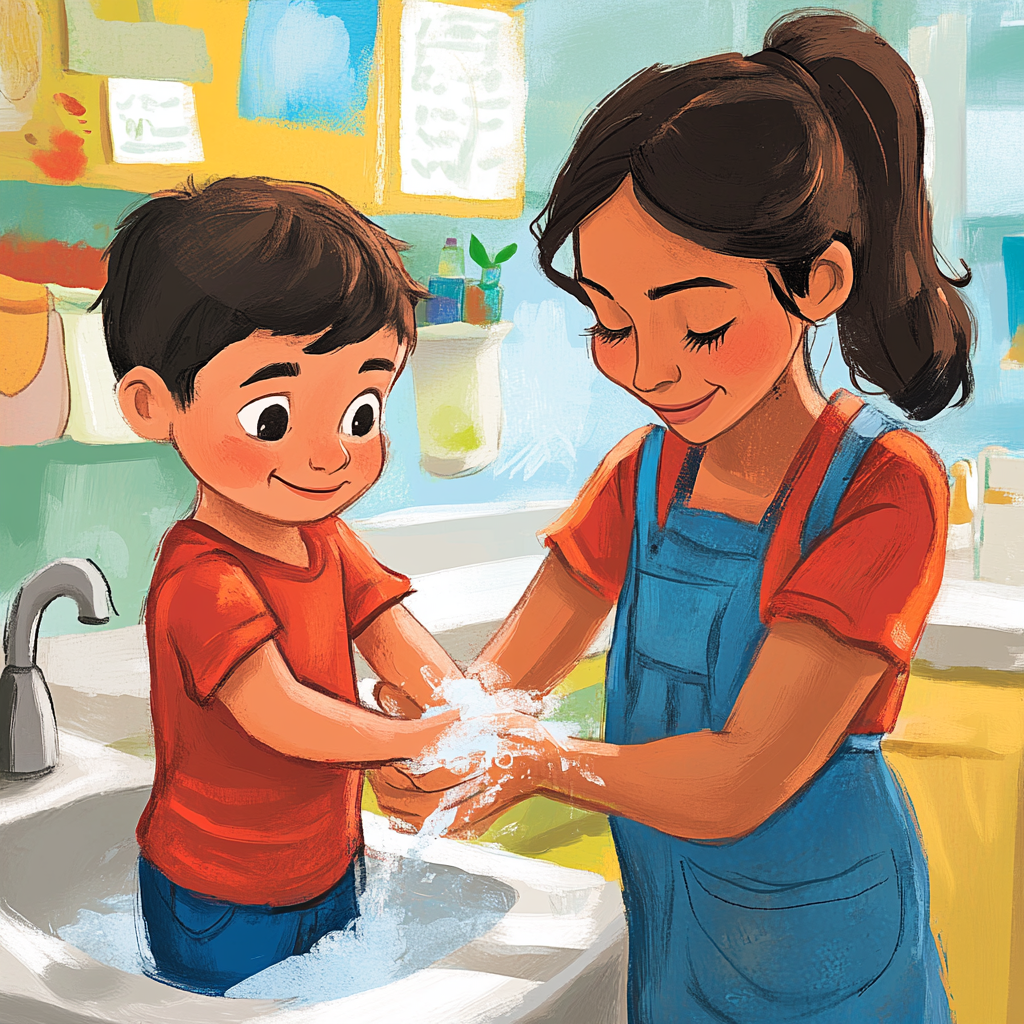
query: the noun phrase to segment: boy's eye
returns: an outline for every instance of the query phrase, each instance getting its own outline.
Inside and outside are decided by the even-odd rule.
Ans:
[[[362,438],[370,434],[379,424],[381,408],[379,396],[373,392],[367,392],[354,400],[347,409],[342,418],[340,430],[345,435]]]
[[[285,396],[278,395],[261,398],[249,403],[240,410],[237,418],[247,434],[263,441],[276,441],[281,439],[287,431],[289,422],[289,399]]]

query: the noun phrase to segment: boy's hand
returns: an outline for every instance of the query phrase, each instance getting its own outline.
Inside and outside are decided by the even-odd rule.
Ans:
[[[419,789],[410,777],[391,765],[387,765],[366,774],[381,810],[391,819],[392,828],[396,823],[407,826],[401,831],[418,831],[428,816],[436,810],[445,795],[445,791],[429,792]]]
[[[409,719],[420,719],[423,709],[401,687],[386,681],[378,681],[373,692],[374,700],[379,708],[391,717]]]

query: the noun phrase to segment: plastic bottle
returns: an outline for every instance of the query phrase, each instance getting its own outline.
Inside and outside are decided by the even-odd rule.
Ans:
[[[445,277],[465,277],[464,249],[458,245],[456,237],[447,237],[441,253],[438,269],[438,276]]]
[[[428,288],[432,297],[427,300],[427,319],[430,324],[457,322],[463,320],[465,301],[464,253],[462,248],[457,244],[457,239],[449,237],[442,250],[437,274],[429,279]]]

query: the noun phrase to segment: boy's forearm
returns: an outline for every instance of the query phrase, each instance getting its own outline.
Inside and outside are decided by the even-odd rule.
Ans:
[[[419,709],[423,709],[436,703],[432,681],[462,676],[462,672],[444,649],[426,629],[403,605],[398,604],[378,615],[355,640],[357,648],[380,679],[401,689]]]
[[[349,765],[370,765],[415,758],[435,740],[447,722],[449,716],[441,715],[422,721],[396,720],[324,694],[304,685],[294,678],[274,642],[270,641],[243,662],[225,681],[217,695],[245,731],[262,743],[284,754],[309,760]]]

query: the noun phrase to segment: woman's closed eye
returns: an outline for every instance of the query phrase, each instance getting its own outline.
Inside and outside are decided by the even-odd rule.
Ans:
[[[608,329],[598,322],[586,329],[585,333],[592,338],[605,344],[614,345],[626,339],[632,331],[632,326],[628,326],[620,329]]]
[[[684,338],[685,346],[691,350],[710,349],[715,349],[721,344],[727,331],[735,321],[734,318],[725,324],[709,332],[696,332],[692,330],[688,330]]]

